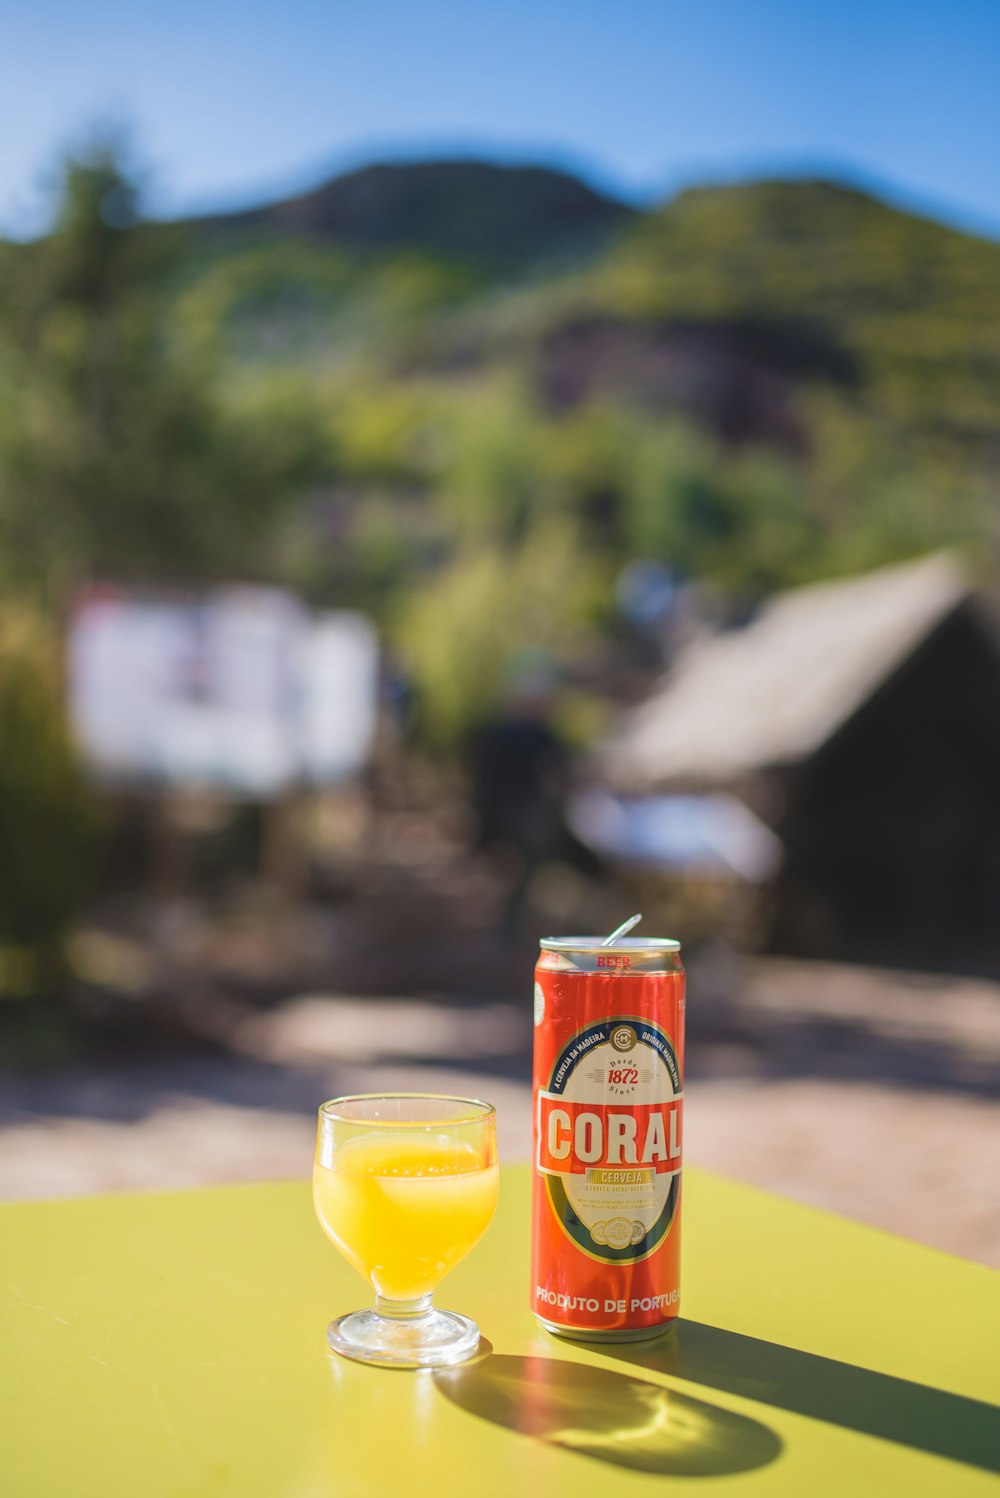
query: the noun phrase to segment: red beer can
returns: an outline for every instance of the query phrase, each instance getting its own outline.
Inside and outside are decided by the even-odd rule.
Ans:
[[[685,979],[677,940],[626,938],[605,946],[600,938],[570,937],[543,939],[534,985],[534,1147],[532,1309],[550,1332],[586,1341],[631,1341],[659,1335],[678,1317]]]

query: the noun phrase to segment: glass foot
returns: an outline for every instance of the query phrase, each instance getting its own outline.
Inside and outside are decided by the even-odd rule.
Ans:
[[[429,1307],[416,1314],[401,1316],[379,1314],[378,1310],[359,1310],[336,1319],[327,1327],[327,1338],[332,1349],[341,1355],[357,1361],[393,1368],[417,1368],[449,1366],[466,1360],[476,1352],[480,1339],[479,1327],[470,1319],[454,1312],[437,1310]]]

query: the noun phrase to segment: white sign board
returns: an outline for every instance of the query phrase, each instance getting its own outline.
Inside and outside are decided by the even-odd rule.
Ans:
[[[364,765],[374,735],[378,687],[378,650],[374,630],[362,616],[347,612],[311,613],[280,589],[227,588],[196,602],[164,602],[110,588],[92,592],[74,611],[69,640],[69,685],[72,720],[85,758],[97,775],[114,781],[210,787],[265,799],[295,784],[326,785],[357,773]]]

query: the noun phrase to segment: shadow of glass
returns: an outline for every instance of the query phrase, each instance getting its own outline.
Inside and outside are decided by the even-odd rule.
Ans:
[[[1000,1407],[910,1381],[682,1318],[670,1335],[651,1343],[599,1348],[608,1357],[733,1394],[993,1472],[1000,1472]]]
[[[480,1362],[435,1372],[434,1384],[451,1402],[468,1412],[534,1439],[613,1465],[642,1472],[679,1476],[715,1476],[749,1471],[773,1461],[782,1450],[778,1436],[762,1423],[654,1383],[591,1366],[542,1357],[495,1355]]]

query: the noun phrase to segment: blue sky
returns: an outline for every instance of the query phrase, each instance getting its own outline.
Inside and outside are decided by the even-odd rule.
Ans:
[[[309,185],[335,168],[369,159],[458,151],[561,162],[635,199],[662,196],[687,182],[813,170],[869,182],[898,201],[1000,236],[1000,0],[841,0],[833,6],[806,0],[468,0],[238,0],[33,0],[4,15],[0,67],[0,232],[28,233],[43,222],[43,183],[60,153],[103,116],[132,122],[140,158],[150,169],[148,206],[160,214],[239,204]]]

